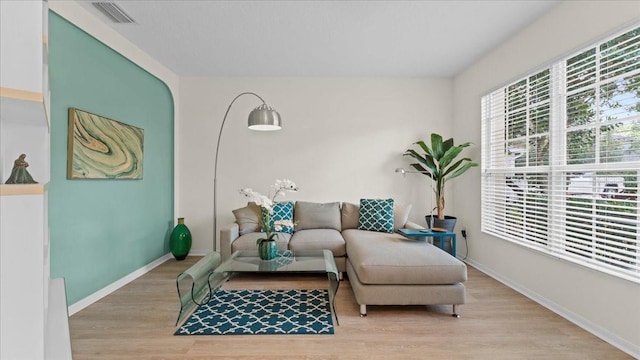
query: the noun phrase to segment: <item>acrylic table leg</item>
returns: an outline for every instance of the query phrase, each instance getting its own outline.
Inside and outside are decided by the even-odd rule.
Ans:
[[[327,275],[329,279],[329,291],[331,307],[332,308],[334,317],[335,317],[336,323],[339,327],[338,315],[335,306],[335,300],[340,283],[338,273],[328,272]]]

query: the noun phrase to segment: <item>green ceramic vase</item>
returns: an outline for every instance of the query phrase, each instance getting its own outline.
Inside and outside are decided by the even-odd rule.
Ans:
[[[178,223],[173,230],[170,237],[170,250],[174,257],[179,261],[184,260],[188,254],[190,250],[192,243],[192,237],[189,229],[184,223],[184,218],[178,218]]]
[[[277,245],[276,241],[262,241],[258,246],[258,250],[260,259],[265,260],[270,260],[274,259],[277,255]]]

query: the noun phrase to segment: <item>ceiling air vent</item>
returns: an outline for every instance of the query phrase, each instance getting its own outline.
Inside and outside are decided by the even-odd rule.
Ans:
[[[116,4],[112,2],[93,2],[92,4],[101,12],[110,19],[113,23],[135,23],[135,21],[127,14]]]

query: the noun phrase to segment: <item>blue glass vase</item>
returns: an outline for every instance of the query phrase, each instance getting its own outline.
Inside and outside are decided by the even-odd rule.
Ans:
[[[184,223],[184,218],[178,218],[178,223],[173,230],[170,237],[170,250],[174,257],[179,261],[184,260],[188,254],[190,250],[192,243],[192,237],[190,231]]]
[[[260,259],[265,260],[271,260],[277,257],[277,245],[276,241],[262,241],[258,246],[258,250]]]

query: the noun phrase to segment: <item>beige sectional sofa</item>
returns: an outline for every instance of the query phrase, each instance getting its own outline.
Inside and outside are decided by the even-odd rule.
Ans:
[[[465,282],[467,278],[466,264],[431,244],[425,239],[408,239],[397,233],[359,230],[359,205],[346,202],[320,203],[297,201],[294,206],[293,219],[296,224],[294,234],[280,234],[277,241],[280,249],[299,250],[328,249],[333,252],[337,267],[340,272],[347,272],[356,300],[360,306],[360,315],[366,316],[366,305],[422,305],[453,304],[453,315],[458,316],[457,306],[465,303]],[[262,236],[257,225],[260,208],[250,203],[246,208],[234,210],[236,222],[223,227],[220,232],[221,255],[224,262],[236,250],[256,249],[256,239]],[[421,227],[408,221],[411,206],[402,206],[395,204],[393,208],[394,229]]]

